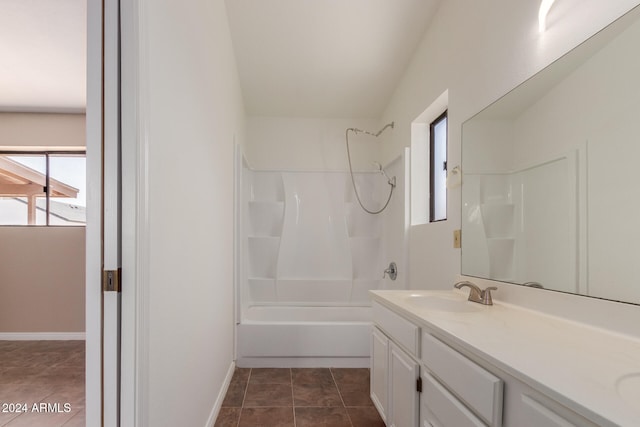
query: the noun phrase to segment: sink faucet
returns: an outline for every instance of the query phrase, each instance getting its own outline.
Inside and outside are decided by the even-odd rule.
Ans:
[[[491,290],[497,290],[497,287],[489,287],[484,290],[482,290],[476,285],[471,282],[467,281],[457,282],[454,286],[457,289],[461,289],[464,287],[468,287],[470,290],[468,300],[474,302],[479,303],[485,305],[493,305],[491,293]]]

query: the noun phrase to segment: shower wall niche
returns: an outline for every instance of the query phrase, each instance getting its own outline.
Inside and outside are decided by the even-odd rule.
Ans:
[[[334,172],[256,171],[245,167],[243,171],[242,206],[244,221],[242,236],[243,253],[242,274],[242,306],[266,305],[325,306],[329,305],[360,306],[371,304],[367,290],[379,288],[382,276],[381,259],[382,253],[381,238],[382,224],[380,215],[371,215],[362,211],[355,198],[348,172]],[[381,206],[386,183],[377,173],[357,173],[355,177],[363,202],[371,206]]]

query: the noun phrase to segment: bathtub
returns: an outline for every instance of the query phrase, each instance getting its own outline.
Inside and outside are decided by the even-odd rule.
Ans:
[[[242,367],[369,367],[371,318],[371,307],[334,306],[330,307],[305,306],[251,306],[245,309],[241,321],[237,326],[237,366]]]

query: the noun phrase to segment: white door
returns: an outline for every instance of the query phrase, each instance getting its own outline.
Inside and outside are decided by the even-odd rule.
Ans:
[[[119,0],[90,0],[88,4],[87,47],[87,196],[88,216],[87,220],[86,323],[86,425],[111,427],[119,425],[120,355],[120,287],[119,272],[121,263],[120,248],[120,78]]]

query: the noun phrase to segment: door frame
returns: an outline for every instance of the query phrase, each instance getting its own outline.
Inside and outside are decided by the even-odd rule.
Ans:
[[[149,153],[148,116],[149,88],[147,80],[139,77],[148,75],[146,54],[148,45],[145,31],[146,3],[142,0],[121,1],[120,19],[121,41],[121,117],[122,219],[122,294],[121,375],[121,427],[148,426],[149,368],[149,297],[150,257],[148,157]]]
[[[138,76],[146,70],[146,58],[139,53],[146,51],[143,20],[145,5],[143,1],[134,0],[120,3],[121,73],[121,122],[122,240],[122,306],[121,310],[122,332],[121,339],[120,426],[148,425],[148,309],[149,247],[148,208],[148,134],[147,118],[148,84]],[[102,109],[103,23],[103,0],[88,0],[87,5],[87,95],[86,114],[87,180],[86,275],[85,321],[86,325],[86,402],[85,406],[87,425],[103,425],[102,366],[102,290],[101,281],[102,259],[101,246],[102,133],[103,113]]]

